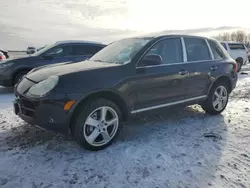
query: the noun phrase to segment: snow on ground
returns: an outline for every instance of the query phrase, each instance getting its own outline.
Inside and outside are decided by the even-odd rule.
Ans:
[[[11,107],[12,94],[4,88],[0,90],[10,94],[1,94],[0,99],[1,108],[0,113],[0,188],[7,188],[19,187],[28,188],[47,188],[51,187],[66,188],[72,187],[109,188],[156,188],[175,187],[183,188],[214,187],[222,188],[237,187],[242,188],[250,187],[250,119],[249,115],[250,109],[250,72],[249,75],[241,75],[237,87],[232,94],[227,108],[222,115],[214,116],[207,115],[197,106],[193,106],[183,109],[162,112],[157,115],[145,116],[132,120],[125,125],[122,133],[117,141],[107,149],[96,152],[90,152],[81,148],[70,139],[47,131],[40,130],[25,123],[13,114]],[[217,138],[204,137],[205,132],[218,134]]]
[[[12,88],[5,88],[0,86],[0,109],[3,109],[12,107],[12,103],[14,95],[13,92]]]

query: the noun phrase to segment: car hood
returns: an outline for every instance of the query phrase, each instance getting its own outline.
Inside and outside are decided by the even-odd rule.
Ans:
[[[35,69],[26,76],[29,79],[35,82],[39,82],[51,76],[60,76],[73,73],[82,72],[90,70],[103,68],[108,67],[119,66],[119,64],[110,63],[91,61],[84,61],[82,62],[72,63],[70,62],[62,63],[40,67]]]
[[[32,61],[38,57],[35,56],[26,56],[28,57],[23,57],[19,58],[21,57],[17,58],[19,57],[13,58],[11,58],[4,61],[4,63],[26,63]]]

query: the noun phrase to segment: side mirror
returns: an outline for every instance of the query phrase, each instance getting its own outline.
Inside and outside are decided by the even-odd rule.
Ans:
[[[51,60],[55,58],[52,56],[46,55],[42,57],[44,60]]]
[[[163,61],[161,56],[156,54],[149,54],[151,55],[146,55],[142,60],[140,64],[140,66],[146,66],[159,65],[163,64]]]

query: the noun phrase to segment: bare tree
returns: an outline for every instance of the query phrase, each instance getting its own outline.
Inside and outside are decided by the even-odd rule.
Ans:
[[[220,41],[221,40],[220,35],[216,35],[218,36],[214,36],[210,37]]]
[[[231,39],[232,41],[236,41],[237,37],[237,36],[236,32],[232,32],[231,35]]]
[[[227,33],[219,33],[218,35],[213,37],[214,38],[220,41],[230,41],[230,40],[239,42],[250,43],[250,33],[247,33],[243,31],[239,30],[240,31],[230,33],[226,32]]]
[[[236,36],[237,34],[236,39],[236,41],[241,42],[245,42],[245,39],[246,33],[242,31],[237,31]]]
[[[223,33],[222,38],[223,41],[230,41],[230,34],[228,33]]]

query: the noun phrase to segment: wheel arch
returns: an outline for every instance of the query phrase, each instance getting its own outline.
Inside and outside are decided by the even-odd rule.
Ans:
[[[237,62],[240,61],[238,62],[243,63],[244,59],[243,57],[238,57],[234,60]]]
[[[126,100],[123,100],[121,96],[113,91],[107,90],[103,90],[105,91],[99,91],[92,93],[89,94],[82,98],[72,110],[70,120],[70,125],[71,127],[71,122],[73,122],[75,117],[78,115],[80,108],[81,110],[82,105],[86,104],[87,101],[93,100],[99,98],[103,98],[109,100],[113,102],[118,106],[122,113],[122,116],[123,120],[127,120],[129,116],[128,106],[127,105],[125,101]]]
[[[28,71],[32,70],[32,68],[22,68],[15,70],[12,75],[12,84],[14,84],[14,80],[17,74],[21,72],[30,72]]]
[[[230,76],[224,75],[219,77],[213,81],[209,88],[207,96],[208,95],[209,95],[211,88],[216,84],[220,82],[224,82],[228,84],[229,89],[229,93],[231,93],[232,89],[232,83],[230,78],[228,77]]]

